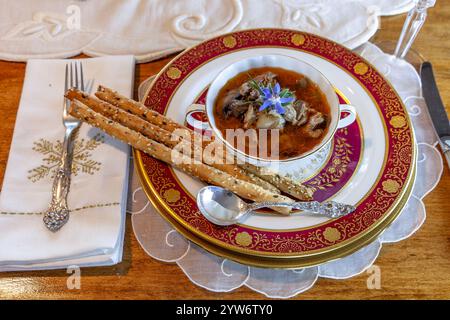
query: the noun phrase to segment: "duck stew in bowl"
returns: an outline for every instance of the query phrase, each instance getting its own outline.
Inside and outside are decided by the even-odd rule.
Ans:
[[[270,149],[272,134],[267,134],[267,143],[263,144],[269,149],[265,151],[269,158],[277,157],[281,160],[297,157],[309,151],[319,144],[326,135],[330,121],[330,107],[324,94],[317,85],[307,77],[297,72],[275,67],[259,67],[240,73],[228,81],[220,91],[215,102],[214,109],[215,124],[222,135],[230,144],[236,147],[235,141],[228,141],[226,133],[227,129],[254,129],[258,134],[261,129],[271,130],[278,130],[278,155],[273,154]],[[248,144],[246,144],[244,152],[248,154]]]

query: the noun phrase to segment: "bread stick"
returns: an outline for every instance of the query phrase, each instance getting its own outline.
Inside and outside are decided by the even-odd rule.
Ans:
[[[236,178],[222,171],[198,161],[192,159],[164,145],[146,137],[140,133],[117,123],[94,111],[78,100],[74,100],[71,104],[69,111],[71,115],[90,124],[104,131],[110,135],[120,140],[125,142],[157,159],[167,163],[208,183],[222,187],[235,193],[240,197],[254,201],[261,202],[270,201],[291,203],[295,201],[283,195],[276,194],[264,189],[259,186]],[[292,210],[288,207],[274,207],[273,209],[283,214],[289,214]]]
[[[216,159],[208,153],[203,151],[202,146],[193,141],[188,128],[182,130],[183,136],[174,134],[178,131],[169,132],[153,124],[110,104],[94,98],[76,89],[71,89],[66,94],[66,98],[72,101],[77,100],[84,104],[94,111],[102,115],[115,121],[124,126],[141,133],[151,139],[164,144],[172,149],[175,148],[180,151],[188,152],[187,156],[192,157],[199,161],[203,161],[207,164],[227,173],[238,179],[257,184],[271,192],[279,194],[280,192],[277,188],[254,175],[246,171],[235,164],[229,164],[221,159]],[[187,135],[188,139],[184,139]]]
[[[100,85],[95,95],[99,98],[120,108],[136,115],[163,128],[168,131],[172,131],[181,128],[190,130],[192,137],[195,137],[195,132],[171,120],[142,104],[126,97],[108,88],[101,86]],[[247,163],[240,166],[250,173],[280,190],[300,200],[305,201],[311,200],[314,192],[312,188],[307,187],[291,179],[272,172],[268,172],[263,168],[258,167],[248,163]],[[205,148],[209,142],[203,146]]]
[[[248,163],[240,164],[240,166],[251,173],[272,184],[287,194],[291,195],[295,198],[302,200],[311,200],[314,192],[312,188],[307,187],[300,183],[294,181],[288,177],[282,176],[267,169],[268,168],[258,167]]]

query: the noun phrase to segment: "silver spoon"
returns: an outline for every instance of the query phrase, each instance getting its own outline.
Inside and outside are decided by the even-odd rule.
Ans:
[[[331,201],[321,203],[317,201],[287,203],[267,202],[253,203],[249,204],[245,202],[235,194],[223,188],[215,186],[206,186],[200,190],[197,196],[197,204],[200,211],[209,221],[217,225],[226,226],[235,224],[251,212],[257,209],[267,207],[291,207],[294,209],[304,210],[317,215],[332,218],[336,218],[350,213],[356,210],[354,206]]]

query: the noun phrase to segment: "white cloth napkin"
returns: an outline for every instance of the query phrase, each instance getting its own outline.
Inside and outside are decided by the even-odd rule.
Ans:
[[[0,59],[22,61],[31,58],[49,57],[58,58],[72,56],[82,52],[88,55],[119,54],[134,54],[139,63],[159,58],[193,45],[207,38],[237,30],[266,27],[287,28],[312,32],[332,39],[350,48],[355,48],[369,40],[379,30],[379,16],[405,12],[414,6],[414,0],[241,0],[156,0],[126,1],[120,0],[84,1],[62,0],[24,0],[18,1],[0,0]]]
[[[65,66],[69,60],[28,60],[25,79],[6,171],[0,199],[0,271],[62,268],[72,265],[84,266],[111,265],[121,261],[125,218],[128,177],[129,147],[92,127],[82,124],[77,141],[74,157],[76,168],[72,175],[72,181],[68,201],[69,208],[76,211],[71,212],[69,222],[58,232],[54,233],[47,230],[42,221],[42,214],[48,207],[51,198],[52,176],[65,130],[62,121]],[[134,56],[108,56],[100,58],[82,59],[86,81],[94,91],[100,83],[131,97],[134,77]]]

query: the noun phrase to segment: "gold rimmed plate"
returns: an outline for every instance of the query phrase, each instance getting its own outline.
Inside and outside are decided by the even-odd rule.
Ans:
[[[311,166],[311,172],[299,172],[299,168],[304,168],[311,164],[293,162],[279,168],[283,174],[290,174],[316,189],[315,199],[321,201],[329,199],[356,205],[358,210],[348,216],[332,220],[298,214],[286,217],[263,213],[253,215],[242,224],[228,227],[219,227],[211,224],[199,212],[195,202],[196,193],[203,186],[201,182],[136,150],[136,159],[143,184],[149,196],[165,217],[170,217],[170,221],[204,243],[239,255],[254,256],[264,259],[300,259],[305,265],[319,257],[337,257],[364,245],[364,240],[382,231],[406,202],[414,175],[414,166],[416,153],[411,123],[402,102],[392,87],[373,66],[356,54],[333,42],[317,36],[290,30],[276,29],[258,29],[232,33],[206,41],[180,54],[161,71],[146,94],[144,101],[146,105],[183,124],[187,108],[194,102],[200,102],[210,82],[226,65],[250,55],[267,54],[284,54],[306,61],[327,76],[335,88],[340,99],[351,104],[357,109],[358,121],[346,128],[338,130],[328,150],[324,150],[323,163]]]

